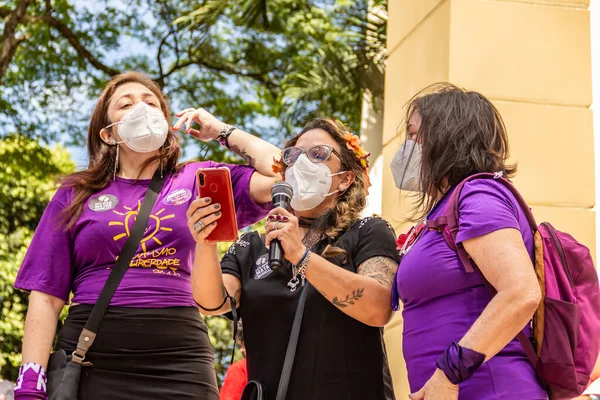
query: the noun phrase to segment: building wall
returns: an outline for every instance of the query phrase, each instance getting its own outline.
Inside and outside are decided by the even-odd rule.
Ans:
[[[408,227],[402,222],[410,208],[410,198],[396,189],[388,166],[401,141],[404,105],[418,91],[431,83],[447,81],[482,93],[493,101],[502,115],[507,127],[511,149],[511,160],[519,164],[518,174],[514,181],[532,208],[539,221],[548,220],[559,229],[567,231],[595,252],[596,228],[593,120],[590,108],[592,101],[592,86],[589,0],[389,0],[388,47],[383,143],[383,175],[382,214],[395,228],[397,233],[403,233]],[[402,398],[409,392],[401,349],[402,316],[398,313],[386,329],[386,340],[397,397]]]

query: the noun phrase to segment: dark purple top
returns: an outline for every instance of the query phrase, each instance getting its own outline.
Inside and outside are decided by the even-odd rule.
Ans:
[[[478,273],[467,273],[459,260],[457,253],[449,247],[440,232],[425,230],[420,238],[401,261],[396,279],[400,298],[404,305],[403,351],[406,362],[411,391],[418,391],[434,373],[438,356],[454,341],[458,342],[467,332],[491,300],[491,296]],[[500,183],[482,179],[465,184],[460,197],[458,242],[481,236],[500,229],[511,228],[520,230],[527,249],[532,259],[534,249],[533,236],[526,217],[512,193]],[[479,369],[474,375],[459,386],[459,400],[470,400],[547,399],[547,395],[537,380],[532,366],[516,338]],[[448,199],[447,195],[430,214],[429,219],[434,219],[444,214]]]
[[[84,204],[82,213],[72,229],[65,231],[57,222],[60,213],[70,202],[74,194],[73,188],[61,187],[48,205],[38,226],[18,274],[14,286],[19,289],[40,291],[57,297],[68,303],[70,292],[74,293],[72,303],[94,304],[128,236],[150,181],[117,178],[105,188],[90,197]],[[249,181],[255,169],[247,166],[221,164],[208,161],[186,164],[177,175],[168,176],[151,214],[147,230],[125,276],[111,301],[111,305],[142,308],[158,308],[174,306],[194,306],[191,290],[190,279],[195,247],[195,243],[187,227],[186,212],[191,201],[197,197],[195,174],[198,168],[224,166],[230,168],[238,225],[242,228],[263,218],[271,207],[269,203],[261,207],[252,201],[249,192]]]

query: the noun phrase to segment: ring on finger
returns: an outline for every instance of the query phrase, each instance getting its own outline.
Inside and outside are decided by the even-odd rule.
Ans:
[[[193,226],[194,230],[198,233],[205,229],[206,227],[206,225],[200,220],[199,220],[195,222]]]
[[[278,228],[278,221],[274,221],[276,222],[273,222],[272,229],[273,230],[277,230]]]

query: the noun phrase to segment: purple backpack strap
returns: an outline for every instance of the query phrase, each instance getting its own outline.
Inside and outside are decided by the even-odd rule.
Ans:
[[[477,179],[493,179],[508,188],[515,197],[523,210],[534,233],[538,230],[535,219],[531,210],[521,195],[511,182],[504,178],[498,173],[480,173],[469,176],[459,183],[450,195],[451,196],[447,204],[445,214],[432,221],[427,222],[428,228],[437,229],[443,234],[445,240],[450,247],[456,251],[462,264],[467,272],[477,271],[481,276],[487,288],[493,297],[498,292],[487,280],[471,259],[462,244],[456,245],[456,237],[458,233],[459,225],[459,200],[460,194],[465,184]],[[522,330],[517,337],[524,351],[535,369],[537,366],[539,359],[531,343]]]
[[[460,195],[465,184],[477,179],[493,179],[502,184],[510,190],[523,210],[527,218],[531,228],[534,233],[538,230],[536,221],[531,210],[519,192],[510,181],[504,178],[498,173],[478,173],[468,177],[458,184],[451,195],[446,207],[445,218],[439,217],[436,221],[437,228],[444,232],[443,226],[447,224],[447,228],[452,243],[448,242],[447,233],[443,236],[452,248],[457,250],[460,259],[468,273],[475,270],[473,263],[461,244],[456,246],[456,237],[458,233],[459,225],[459,201]]]

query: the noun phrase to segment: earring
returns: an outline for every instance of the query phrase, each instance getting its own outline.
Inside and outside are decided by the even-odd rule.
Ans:
[[[120,145],[118,145],[114,139],[112,139],[114,140],[110,143],[117,146],[116,149],[116,153],[115,164],[113,174],[113,180],[116,180],[116,174],[119,162],[119,151]]]

